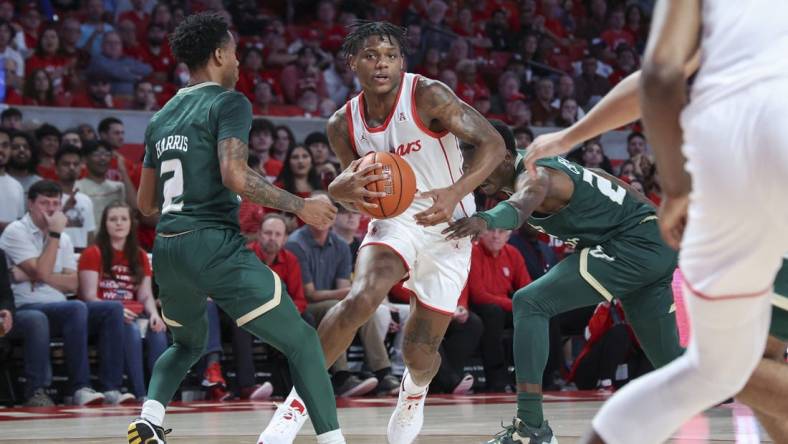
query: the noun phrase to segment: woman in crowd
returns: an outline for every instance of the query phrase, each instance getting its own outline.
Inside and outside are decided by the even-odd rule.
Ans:
[[[279,175],[275,184],[291,193],[295,194],[302,197],[309,197],[312,192],[323,188],[320,175],[314,165],[314,160],[311,152],[302,145],[295,145],[288,151],[284,161],[284,165]]]
[[[275,127],[274,143],[271,156],[281,161],[284,161],[286,155],[295,144],[295,138],[291,129],[283,124],[279,126]]]
[[[166,326],[159,314],[152,290],[151,267],[146,252],[139,247],[136,223],[132,216],[130,207],[125,203],[117,201],[107,206],[103,212],[95,244],[83,251],[79,261],[79,288],[80,298],[86,301],[105,300],[116,300],[124,304],[125,325],[124,336],[125,346],[126,372],[130,381],[132,393],[139,399],[145,396],[146,390],[143,366],[143,339],[148,351],[147,367],[150,372],[158,356],[167,348]]]

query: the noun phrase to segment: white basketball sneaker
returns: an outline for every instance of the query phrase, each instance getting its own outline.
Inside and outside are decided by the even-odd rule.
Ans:
[[[294,389],[285,401],[285,402],[279,405],[269,424],[260,435],[257,442],[259,444],[292,444],[296,436],[307,420],[308,414],[305,406],[302,400],[298,398]]]
[[[406,379],[410,377],[407,370],[403,376],[398,399],[398,403],[391,417],[388,425],[387,434],[389,444],[411,444],[418,435],[423,425],[424,419],[424,406],[428,390],[426,387],[422,393],[414,394],[407,393],[404,388]]]

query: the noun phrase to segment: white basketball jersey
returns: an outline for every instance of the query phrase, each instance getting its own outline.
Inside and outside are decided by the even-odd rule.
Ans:
[[[418,191],[422,192],[450,186],[462,176],[462,157],[458,139],[452,133],[445,131],[438,133],[431,131],[425,123],[421,121],[416,111],[415,92],[419,75],[404,73],[402,77],[397,101],[384,123],[377,127],[369,127],[364,117],[363,92],[346,103],[346,115],[351,144],[358,156],[362,157],[370,152],[391,152],[402,156],[411,166],[415,174]],[[455,219],[470,216],[475,212],[474,198],[472,194],[464,197],[453,213]],[[432,204],[432,199],[415,199],[408,211],[399,216],[411,219],[414,213],[429,208]]]
[[[788,10],[784,1],[762,0],[702,0],[702,32],[700,69],[692,87],[692,106],[703,106],[733,93],[741,91],[749,86],[773,77],[788,77]]]

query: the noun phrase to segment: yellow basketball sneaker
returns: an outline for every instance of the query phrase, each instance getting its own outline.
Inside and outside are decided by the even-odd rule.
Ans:
[[[166,430],[159,426],[153,424],[147,420],[142,418],[138,418],[131,423],[128,427],[128,433],[127,435],[129,444],[166,444],[166,435],[170,433],[170,429]]]
[[[559,444],[553,433],[547,421],[544,421],[541,427],[537,429],[529,426],[523,422],[518,418],[514,418],[512,426],[503,426],[504,430],[500,432],[492,439],[486,442],[486,444]]]

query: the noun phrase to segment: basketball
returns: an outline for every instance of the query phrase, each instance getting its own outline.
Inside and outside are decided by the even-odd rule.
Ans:
[[[395,217],[403,213],[411,204],[414,198],[416,190],[416,182],[415,175],[410,165],[403,158],[396,154],[385,152],[373,152],[366,155],[358,165],[358,169],[362,169],[370,164],[381,163],[383,168],[373,170],[368,173],[373,175],[388,174],[389,179],[370,183],[365,187],[370,191],[387,193],[385,198],[367,198],[367,202],[377,204],[378,208],[371,208],[359,207],[360,211],[377,219],[383,219]]]

